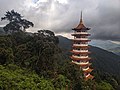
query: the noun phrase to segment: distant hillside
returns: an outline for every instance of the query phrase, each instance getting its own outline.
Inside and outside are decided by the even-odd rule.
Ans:
[[[72,41],[71,40],[67,38],[62,36],[58,36],[59,40],[59,46],[63,48],[65,49],[63,50],[70,50],[72,43]]]
[[[4,34],[4,31],[2,27],[0,27],[0,34]]]
[[[100,48],[101,48],[114,53],[118,55],[120,55],[120,45],[112,42],[109,40],[92,40],[90,43],[90,45],[99,47]]]
[[[90,51],[93,53],[91,54],[92,60],[91,61],[93,64],[94,69],[106,72],[113,74],[120,74],[120,56],[117,55],[111,52],[109,52],[100,48],[92,46],[91,45]],[[62,36],[58,36],[59,40],[59,45],[64,51],[64,53],[68,53],[69,56],[70,54],[70,52],[69,52],[71,49],[72,41],[69,39]]]
[[[103,49],[107,49],[106,50],[120,46],[120,45],[117,44],[112,42],[109,40],[92,40],[90,43],[90,45],[99,47]]]
[[[109,51],[113,52],[118,55],[120,56],[120,45],[117,47],[109,49]]]

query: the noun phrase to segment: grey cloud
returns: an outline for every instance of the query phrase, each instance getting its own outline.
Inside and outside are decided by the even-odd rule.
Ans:
[[[108,3],[107,1],[110,1],[108,0],[104,1],[102,0],[101,1],[98,6],[98,10],[99,14],[98,12],[99,17],[98,20],[95,25],[97,25],[93,28],[92,33],[94,34],[92,38],[97,39],[107,40],[111,40],[120,41],[120,14],[119,9],[120,11],[120,5],[119,7],[120,3],[120,2],[119,0],[115,0],[113,3],[112,1]]]
[[[93,39],[112,40],[120,41],[120,11],[119,13],[120,7],[120,1],[118,0],[68,0],[68,3],[66,4],[62,4],[55,0],[48,0],[48,2],[39,2],[40,0],[37,2],[36,6],[32,6],[29,2],[31,1],[29,0],[17,0],[17,3],[16,0],[11,0],[9,3],[9,0],[1,0],[0,3],[0,9],[1,7],[0,13],[0,17],[4,14],[6,10],[14,9],[19,12],[35,24],[35,27],[30,29],[31,32],[37,31],[39,29],[49,29],[53,31],[58,34],[59,33],[68,33],[68,34],[72,33],[72,31],[71,29],[77,25],[79,23],[80,15],[81,10],[83,10],[83,16],[84,22],[87,27],[91,27],[90,33],[92,34],[91,38]],[[1,25],[5,23],[6,22],[0,22]],[[35,29],[37,30],[34,30]]]

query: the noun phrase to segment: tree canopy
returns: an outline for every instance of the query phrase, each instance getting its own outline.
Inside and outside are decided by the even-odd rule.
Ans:
[[[10,22],[4,27],[3,28],[6,33],[8,32],[12,33],[10,32],[23,31],[24,31],[30,27],[31,25],[33,28],[34,24],[33,23],[25,19],[23,19],[23,16],[17,12],[16,12],[13,10],[9,11],[7,11],[4,17],[1,18],[1,20],[6,20]]]

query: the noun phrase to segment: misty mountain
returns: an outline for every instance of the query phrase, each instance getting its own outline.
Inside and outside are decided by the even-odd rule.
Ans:
[[[96,70],[101,70],[99,71],[107,72],[113,74],[120,74],[120,56],[117,55],[113,53],[97,47],[93,46],[91,46],[90,51],[92,52],[91,54],[92,60],[91,60],[93,68]],[[71,49],[72,42],[73,41],[69,39],[62,36],[58,36],[59,40],[59,46],[65,51],[62,51],[66,54],[64,55],[70,55],[70,52],[69,52],[72,48]]]
[[[100,48],[101,48],[114,53],[118,55],[120,55],[120,45],[112,42],[109,40],[92,40],[90,43],[90,45],[99,47]]]
[[[110,51],[120,56],[120,46],[117,47],[109,49],[109,51]]]
[[[107,50],[113,48],[120,46],[119,45],[111,42],[110,40],[91,40],[90,45],[100,47],[100,48],[107,49]]]

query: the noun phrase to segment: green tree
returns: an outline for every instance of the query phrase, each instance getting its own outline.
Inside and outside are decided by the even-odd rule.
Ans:
[[[31,26],[33,27],[35,25],[33,23],[25,19],[24,20],[22,15],[18,13],[13,10],[9,11],[7,11],[4,18],[3,16],[1,19],[2,20],[7,20],[10,22],[4,27],[3,28],[6,33],[9,31],[10,32],[23,31],[24,31]]]
[[[55,65],[56,60],[55,55],[57,55],[59,53],[60,49],[57,45],[59,41],[58,40],[58,39],[52,31],[46,30],[39,30],[38,33],[34,33],[34,37],[32,38],[34,38],[31,44],[29,41],[29,44],[27,44],[30,49],[30,46],[32,50],[30,51],[34,52],[34,54],[38,56],[38,60],[35,62],[33,63],[35,63],[34,67],[37,72],[43,75],[48,76],[50,75],[48,74],[54,73],[54,69],[56,68]]]
[[[0,48],[0,64],[3,64],[1,65],[6,64],[13,63],[14,62],[14,58],[12,49],[11,48],[3,49],[5,48]]]
[[[67,88],[71,89],[70,88],[70,80],[66,78],[66,77],[62,75],[58,75],[57,77],[52,80],[54,81],[52,81],[54,86],[56,89],[57,90],[65,90]]]
[[[14,57],[12,47],[12,42],[9,36],[0,36],[0,64],[4,65],[3,64],[13,63],[14,61]]]
[[[6,66],[4,66],[0,65],[0,90],[55,90],[54,86],[53,85],[50,80],[46,80],[46,79],[42,77],[40,78],[38,75],[31,71],[29,71],[26,69],[22,69],[19,67],[15,65],[11,64],[10,64]]]
[[[103,81],[102,82],[97,84],[96,87],[97,90],[114,90],[114,88],[113,88],[111,84],[110,86],[110,84]]]

